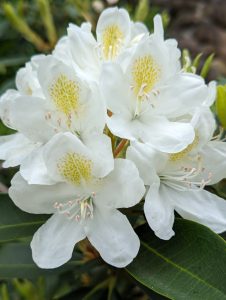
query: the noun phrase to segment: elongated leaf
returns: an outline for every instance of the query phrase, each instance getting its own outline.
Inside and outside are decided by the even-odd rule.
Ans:
[[[189,221],[181,219],[177,219],[174,227],[176,234],[171,240],[165,241],[158,239],[147,226],[142,226],[138,233],[141,239],[141,248],[139,254],[135,260],[128,266],[127,271],[139,282],[149,288],[169,298],[178,300],[187,299],[198,300],[202,299],[209,300],[222,300],[226,299],[226,273],[225,269],[226,263],[226,244],[224,240],[202,225]]]
[[[138,3],[135,13],[135,18],[134,16],[135,21],[144,21],[148,15],[149,9],[149,1],[147,0],[140,0]]]
[[[21,238],[32,236],[37,229],[44,223],[49,216],[47,215],[35,215],[26,213],[17,208],[7,194],[0,194],[0,242],[4,242]]]
[[[226,85],[220,85],[217,87],[217,91],[216,108],[217,116],[222,126],[226,129]]]
[[[25,63],[25,62],[29,60],[29,58],[25,56],[20,56],[22,57],[17,57],[2,59],[0,59],[0,65],[2,65],[6,67],[15,66],[21,65]]]
[[[212,62],[213,62],[214,54],[210,54],[212,55],[209,55],[204,64],[201,70],[200,75],[204,78],[206,78],[209,72]]]
[[[47,270],[38,268],[32,260],[31,251],[29,243],[22,243],[18,243],[0,244],[0,279],[21,278],[34,279],[41,276],[55,275],[69,270],[81,265],[81,262],[77,259],[80,259],[80,255],[75,252],[71,261],[63,266],[56,269]]]
[[[203,53],[199,53],[194,59],[192,63],[192,66],[195,67],[196,70],[199,66],[201,58],[203,55]]]

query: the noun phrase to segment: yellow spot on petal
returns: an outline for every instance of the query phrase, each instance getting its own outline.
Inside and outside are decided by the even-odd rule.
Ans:
[[[33,94],[33,92],[30,86],[28,84],[25,91],[25,93],[30,96]]]
[[[170,161],[173,161],[174,162],[182,159],[188,154],[198,145],[199,141],[199,136],[196,134],[194,139],[192,143],[188,145],[185,149],[177,153],[174,153],[169,155],[170,157]]]
[[[119,27],[118,25],[112,25],[106,27],[103,33],[102,40],[102,48],[104,59],[108,60],[109,59],[113,59],[117,56],[118,56],[120,50],[122,46],[122,44],[124,37],[123,33]]]
[[[132,67],[133,91],[134,90],[135,95],[141,100],[143,99],[143,96],[148,94],[153,88],[155,84],[156,84],[160,77],[161,71],[159,66],[150,55],[145,55],[147,56],[140,57],[136,59]]]
[[[78,109],[79,103],[79,99],[80,89],[79,85],[76,81],[69,79],[66,75],[62,74],[57,77],[57,78],[54,83],[50,86],[50,95],[52,99],[58,110],[62,112],[68,117],[70,117],[71,113],[76,111]]]
[[[67,153],[65,157],[61,159],[58,165],[58,168],[61,175],[69,182],[76,185],[80,185],[83,181],[88,182],[92,177],[92,161],[86,158],[85,156],[78,154],[71,152],[73,153]]]

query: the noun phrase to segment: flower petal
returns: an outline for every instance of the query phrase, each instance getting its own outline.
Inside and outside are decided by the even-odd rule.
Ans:
[[[20,172],[23,178],[30,184],[45,184],[50,185],[56,183],[56,181],[52,179],[48,176],[48,171],[44,162],[43,153],[43,146],[40,146],[32,151],[23,161],[21,164],[20,168]]]
[[[169,199],[174,206],[176,211],[184,218],[190,220],[200,223],[208,227],[214,231],[220,233],[226,230],[226,201],[223,199],[211,193],[204,190],[197,191],[180,191],[168,188],[168,193],[165,194],[165,200]]]
[[[172,77],[172,78],[165,82],[165,86],[160,90],[159,94],[155,96],[155,109],[156,113],[163,114],[169,117],[179,117],[185,114],[190,113],[196,108],[204,103],[208,95],[208,88],[203,79],[199,76],[194,74],[188,73],[179,73]]]
[[[77,122],[74,122],[76,126],[76,132],[78,132],[81,136],[83,139],[83,136],[91,133],[95,133],[102,134],[106,123],[107,113],[107,109],[104,101],[101,94],[100,93],[99,87],[95,84],[94,84],[90,82],[89,83],[90,94],[88,99],[84,99],[84,102],[82,103],[81,104],[83,108],[80,115],[76,115]]]
[[[109,110],[115,114],[118,114],[126,117],[130,117],[131,113],[134,109],[133,106],[133,102],[130,97],[131,93],[130,85],[127,77],[123,73],[121,68],[118,64],[112,63],[105,63],[103,65],[100,80],[101,91],[102,91],[107,106]]]
[[[64,184],[66,183],[61,183],[49,186],[47,185],[34,185],[28,184],[19,173],[16,173],[11,182],[11,186],[9,190],[9,194],[15,205],[19,207],[20,209],[29,213],[38,214],[50,214],[55,212],[54,204],[57,202],[59,203],[66,202],[73,199],[76,195],[75,189],[70,185]]]
[[[116,115],[113,115],[109,118],[107,118],[107,123],[108,127],[113,134],[121,138],[127,139],[132,141],[136,140],[137,135],[136,132],[138,131],[135,122],[132,121],[128,118],[123,118],[125,117],[120,115],[114,114]]]
[[[63,215],[55,214],[43,225],[42,225],[34,235],[31,243],[32,255],[33,259],[37,265],[41,268],[47,269],[56,268],[62,265],[67,262],[71,258],[75,244],[86,237],[83,228],[80,223],[76,222],[73,220],[69,220]]]
[[[78,72],[78,71],[71,67],[64,64],[52,56],[47,56],[41,63],[38,71],[39,79],[46,97],[46,101],[49,109],[49,121],[59,131],[72,131],[77,133],[82,136],[85,133],[91,131],[95,131],[102,133],[105,125],[106,113],[106,108],[97,84],[83,79]]]
[[[84,136],[82,140],[83,142],[92,152],[93,157],[92,158],[94,162],[96,171],[95,171],[98,176],[103,177],[113,170],[114,166],[114,160],[112,150],[111,141],[109,137],[107,135],[103,134],[102,134],[95,133]]]
[[[156,176],[155,182],[151,185],[149,189],[145,199],[144,210],[145,215],[149,225],[158,237],[165,240],[169,240],[174,234],[173,228],[174,218],[174,209],[170,202],[166,197],[168,190],[162,183],[160,187],[160,179]]]
[[[90,136],[89,139],[86,139],[87,145],[86,145],[75,135],[69,132],[64,133],[60,133],[56,135],[46,144],[43,155],[45,164],[52,179],[58,181],[65,181],[65,179],[60,172],[59,167],[59,162],[64,159],[66,155],[71,154],[75,154],[80,156],[87,160],[92,162],[92,176],[99,178],[106,176],[113,168],[113,158],[111,146],[109,137],[103,134],[99,135]],[[92,137],[93,138],[97,139],[92,141]]]
[[[92,78],[98,78],[99,70],[98,72],[99,66],[99,59],[97,53],[97,43],[94,37],[91,32],[91,24],[87,23],[83,23],[80,27],[73,24],[69,24],[69,26],[67,30],[68,34],[68,38],[69,48],[74,61],[80,68],[84,73],[93,75]]]
[[[139,176],[138,170],[133,162],[126,159],[116,159],[114,169],[109,175],[102,180],[101,187],[99,191],[97,192],[96,197],[97,204],[101,206],[106,206],[110,208],[116,208],[129,207],[133,206],[138,203],[141,199],[145,192],[145,188],[143,182]]]
[[[11,107],[13,106],[14,100],[16,100],[20,95],[20,94],[17,90],[9,89],[0,97],[0,116],[3,123],[8,127],[13,129],[17,129],[16,124],[13,123],[11,115]]]
[[[163,26],[162,17],[160,15],[156,15],[153,20],[154,24],[154,36],[155,34],[158,38],[163,40],[164,38],[164,30]]]
[[[128,147],[126,155],[127,158],[134,162],[138,169],[141,177],[146,185],[151,185],[156,175],[156,171],[160,171],[165,165],[168,159],[168,155],[161,152],[155,150],[151,147],[146,144],[141,143],[137,142],[133,142],[132,141],[131,146]]]
[[[135,22],[131,21],[131,36],[132,42],[136,41],[140,41],[141,39],[142,38],[146,35],[148,35],[148,30],[146,26],[141,22]]]
[[[143,118],[143,131],[140,131],[140,139],[149,144],[154,148],[160,151],[170,153],[175,153],[181,151],[187,147],[194,139],[195,135],[193,127],[190,124],[178,122],[169,122],[166,118],[159,116],[154,117],[150,118],[150,117],[147,113]]]
[[[217,141],[211,141],[202,149],[201,154],[203,161],[203,166],[205,169],[204,173],[205,172],[210,173],[210,181],[208,184],[212,185],[218,182],[224,178],[226,178],[226,144],[225,142]]]
[[[37,77],[37,73],[33,70],[31,61],[30,63],[29,61],[28,63],[26,63],[25,67],[19,69],[16,75],[16,80],[15,78],[17,88],[22,95],[33,95],[40,96],[40,86]]]
[[[6,161],[3,163],[3,167],[6,168],[10,167],[14,167],[21,164],[24,159],[38,146],[36,144],[29,140],[23,135],[19,133],[15,133],[17,134],[13,134],[5,136],[1,136],[0,139],[0,159]]]
[[[139,238],[134,231],[128,220],[126,216],[116,210],[111,210],[107,211],[95,209],[95,214],[93,218],[90,222],[86,229],[86,233],[88,238],[94,247],[99,251],[102,258],[108,263],[116,267],[122,268],[129,264],[136,256],[138,252],[140,244]]]
[[[111,59],[117,57],[120,53],[122,49],[130,41],[131,35],[131,27],[130,18],[128,12],[124,9],[119,9],[116,7],[112,7],[114,8],[109,8],[104,10],[100,16],[98,21],[96,30],[97,38],[98,43],[102,43],[101,44],[102,55],[105,60]]]
[[[49,125],[46,119],[46,113],[47,111],[45,107],[45,100],[41,98],[30,96],[21,96],[16,99],[11,107],[11,114],[12,122],[16,125],[16,129],[22,133],[28,138],[36,142],[46,142],[55,133],[53,129]]]

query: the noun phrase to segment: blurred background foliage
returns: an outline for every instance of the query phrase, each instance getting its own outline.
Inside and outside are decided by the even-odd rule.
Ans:
[[[8,1],[0,0],[0,95],[9,88],[15,88],[15,72],[27,62],[32,55],[51,52],[59,38],[66,34],[67,24],[71,22],[79,25],[85,21],[92,23],[94,30],[99,15],[104,8],[116,5],[126,8],[134,21],[143,21],[151,32],[153,28],[153,17],[157,12],[162,14],[167,37],[174,37],[178,39],[180,48],[184,49],[182,57],[183,66],[187,71],[200,74],[208,80],[215,79],[219,81],[217,106],[213,108],[217,113],[221,126],[226,127],[226,46],[226,21],[225,17],[226,11],[226,0],[151,0],[105,0],[20,0]],[[115,300],[137,299],[141,300],[150,299],[156,300],[167,299],[149,290],[145,290],[138,285],[122,270],[116,270],[102,263],[94,249],[84,241],[76,253],[69,268],[53,271],[41,271],[33,265],[30,255],[25,248],[18,247],[17,243],[7,246],[7,252],[16,256],[29,257],[30,263],[26,259],[26,264],[16,266],[14,272],[18,278],[12,278],[11,274],[0,274],[0,278],[10,278],[0,281],[0,300],[36,300],[55,299],[70,300],[89,299],[96,300],[100,299]],[[9,169],[5,170],[0,167],[0,192],[6,192],[15,169]],[[225,182],[223,181],[212,188],[216,193],[224,197],[226,196]],[[4,135],[13,132],[0,123],[0,134]],[[0,252],[6,249],[0,245]],[[28,244],[29,238],[22,240]],[[137,211],[142,208],[138,206]]]

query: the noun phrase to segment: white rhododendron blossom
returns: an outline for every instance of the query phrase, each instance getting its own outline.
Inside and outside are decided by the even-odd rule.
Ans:
[[[42,165],[42,146],[57,133],[69,131],[73,133],[83,140],[89,139],[89,135],[96,133],[102,134],[105,124],[105,105],[101,98],[99,90],[96,84],[88,82],[80,77],[74,69],[67,66],[50,55],[45,57],[40,57],[37,61],[35,70],[31,72],[31,66],[27,65],[25,69],[20,70],[17,79],[17,83],[18,91],[12,90],[7,91],[1,98],[0,114],[3,121],[6,125],[20,132],[6,137],[2,137],[2,142],[0,146],[0,152],[1,158],[6,160],[5,165],[11,167],[21,163],[21,174],[30,183],[42,183],[41,175],[37,181],[37,173],[45,173],[45,169]]]
[[[181,53],[177,46],[176,40],[170,39],[165,40],[161,16],[154,16],[154,32],[150,33],[144,24],[131,22],[128,11],[114,7],[103,10],[97,23],[96,33],[92,33],[90,23],[83,23],[80,27],[70,23],[66,36],[62,37],[51,54],[34,56],[16,75],[16,89],[7,90],[0,98],[0,116],[3,123],[8,127],[14,130],[12,134],[0,137],[0,159],[4,160],[3,167],[20,167],[12,180],[9,194],[14,203],[22,210],[32,214],[53,214],[46,223],[40,227],[34,235],[31,243],[32,255],[35,262],[40,268],[56,268],[67,262],[71,258],[74,249],[79,242],[87,238],[103,259],[111,265],[121,268],[132,262],[139,250],[140,241],[133,228],[145,222],[142,211],[144,202],[144,213],[148,224],[159,238],[167,240],[177,233],[173,230],[174,210],[182,217],[203,224],[218,233],[226,231],[226,201],[207,190],[209,186],[215,184],[226,177],[226,143],[216,136],[216,126],[214,114],[209,110],[216,97],[216,82],[211,82],[207,85],[201,76],[186,72],[181,63]],[[139,217],[132,215],[135,209]]]
[[[158,152],[149,146],[136,142],[127,149],[127,158],[135,162],[148,189],[145,199],[144,209],[145,215],[150,226],[158,237],[165,239],[171,238],[174,234],[172,227],[174,222],[174,210],[184,218],[198,222],[207,226],[217,233],[220,233],[226,230],[226,201],[223,199],[205,190],[205,186],[214,184],[226,177],[226,143],[213,138],[213,134],[215,129],[215,121],[211,111],[207,109],[203,109],[191,122],[195,129],[195,139],[183,150],[177,153],[169,154]]]
[[[194,132],[192,126],[187,123],[183,123],[173,120],[173,118],[180,116],[206,101],[208,94],[208,88],[201,77],[188,73],[183,73],[179,64],[180,52],[177,48],[177,43],[173,40],[168,40],[164,41],[162,25],[160,17],[156,16],[154,20],[155,28],[154,34],[141,41],[122,64],[112,63],[105,64],[102,71],[101,82],[102,91],[107,103],[107,107],[114,114],[108,119],[107,123],[111,131],[116,135],[123,138],[145,142],[162,151],[171,153],[183,150],[194,138]]]
[[[84,23],[79,27],[71,23],[68,28],[68,35],[60,40],[54,52],[55,56],[64,61],[70,65],[74,63],[80,70],[84,77],[88,77],[95,81],[99,81],[99,77],[103,63],[109,61],[115,61],[120,62],[141,39],[148,35],[148,30],[142,23],[136,22],[135,23],[131,21],[128,13],[125,9],[114,8],[110,8],[103,11],[98,21],[96,31],[96,39],[91,32],[91,25],[88,23]]]
[[[71,257],[75,243],[87,237],[94,246],[98,250],[105,261],[117,267],[124,267],[137,255],[140,243],[138,238],[125,215],[119,212],[117,208],[133,206],[141,200],[145,190],[144,185],[134,164],[129,160],[118,159],[114,161],[110,151],[108,159],[100,158],[94,150],[109,143],[108,138],[103,139],[102,143],[93,143],[92,148],[87,147],[74,135],[70,133],[56,135],[45,147],[44,160],[50,176],[56,181],[56,185],[30,185],[23,179],[19,173],[15,175],[9,193],[15,204],[23,210],[32,213],[50,213],[54,214],[35,234],[31,243],[33,258],[37,265],[43,268],[55,268],[68,261]],[[130,181],[124,182],[125,177],[131,177]],[[32,194],[32,201],[29,201]]]

